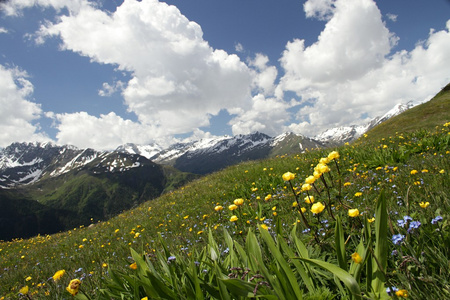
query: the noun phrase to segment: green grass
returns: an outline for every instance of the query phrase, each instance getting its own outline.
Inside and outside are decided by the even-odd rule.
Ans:
[[[298,282],[299,290],[285,287],[289,293],[302,293],[305,299],[311,299],[331,296],[343,297],[348,289],[330,276],[329,264],[339,265],[336,254],[335,222],[325,209],[320,215],[313,215],[304,200],[305,192],[299,193],[299,203],[306,208],[305,217],[312,227],[308,233],[299,211],[292,206],[295,199],[288,183],[283,181],[282,176],[287,170],[296,174],[293,185],[298,193],[305,178],[310,175],[321,157],[327,156],[331,150],[317,150],[298,155],[280,156],[270,159],[244,163],[198,179],[174,191],[117,216],[106,222],[93,223],[89,228],[83,226],[63,233],[0,243],[0,298],[11,299],[19,298],[19,288],[29,286],[28,295],[33,299],[69,299],[70,295],[64,290],[70,279],[82,278],[81,290],[94,299],[100,296],[100,290],[111,284],[110,274],[123,274],[138,282],[136,272],[129,267],[137,258],[131,256],[130,247],[147,257],[161,262],[172,254],[186,263],[178,268],[194,270],[188,263],[191,259],[206,259],[202,263],[205,271],[227,277],[230,272],[225,263],[235,260],[235,265],[249,268],[250,262],[242,258],[258,248],[247,244],[252,232],[257,233],[253,243],[261,243],[263,260],[273,256],[277,259],[265,277],[280,268],[280,274]],[[362,225],[376,214],[376,203],[382,189],[385,193],[388,216],[388,254],[383,285],[406,289],[412,299],[428,297],[440,298],[449,296],[449,233],[450,140],[449,127],[441,126],[434,130],[394,135],[378,141],[363,141],[337,149],[341,155],[338,161],[340,175],[334,162],[329,163],[332,172],[325,175],[328,189],[319,180],[316,184],[321,193],[310,191],[315,200],[334,205],[333,211],[334,217],[341,216],[345,249],[341,249],[341,267],[351,260],[350,255],[360,247]],[[297,256],[299,252],[293,248],[295,237],[286,245],[278,237],[290,237],[295,224],[297,228],[295,236],[305,245],[310,260],[318,262],[308,267],[316,280],[314,290],[308,289],[290,255]],[[239,278],[227,282],[225,277],[216,282],[222,293],[233,293],[233,287],[245,283],[247,289],[253,288],[252,282],[247,282]],[[211,240],[206,237],[210,230],[215,241],[219,258],[216,267],[203,256],[211,249]],[[421,223],[420,227],[409,232],[397,224],[406,215]],[[369,291],[367,281],[371,274],[364,270],[359,275],[359,289]],[[265,224],[277,243],[272,245],[267,236],[259,236],[259,226]],[[269,294],[277,292],[277,282],[272,280],[269,286],[260,286],[260,292]],[[244,205],[233,211],[227,209],[237,197],[244,199]],[[348,208],[357,208],[362,215],[352,219],[347,215]],[[55,272],[64,269],[65,274],[57,283],[51,278]],[[394,245],[391,239],[397,233],[405,236],[400,244]],[[229,246],[234,246],[233,258],[220,254]],[[164,264],[155,264],[155,274],[164,274]],[[129,289],[140,297],[144,297],[144,288]],[[439,215],[444,219],[434,225],[431,220]],[[252,265],[250,273],[257,274],[258,265]],[[319,271],[321,261],[329,268]],[[238,216],[237,222],[229,222],[232,215]],[[216,204],[225,208],[220,212],[215,211]],[[205,279],[199,275],[199,279],[213,282],[215,277]],[[430,204],[425,209],[420,206],[421,202]],[[227,244],[227,233],[234,243]],[[204,291],[206,299],[214,294]],[[126,279],[118,275],[119,283]],[[292,268],[292,275],[284,268]],[[180,294],[176,294],[179,299],[185,298]],[[284,249],[276,254],[275,249]],[[304,267],[310,263],[304,260]]]

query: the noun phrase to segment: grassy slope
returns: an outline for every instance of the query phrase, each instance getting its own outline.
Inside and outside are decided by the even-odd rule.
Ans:
[[[394,117],[384,122],[367,132],[368,139],[374,141],[378,140],[384,137],[393,136],[398,132],[406,133],[407,132],[412,132],[423,129],[428,130],[433,130],[437,125],[441,125],[449,121],[450,109],[450,83],[445,87],[434,97],[429,101],[414,107],[397,116]]]
[[[204,177],[193,182],[184,187],[143,204],[136,209],[128,211],[106,222],[98,223],[92,228],[75,228],[71,231],[50,236],[4,243],[0,243],[0,296],[7,295],[12,298],[22,286],[29,285],[32,292],[38,292],[35,296],[44,298],[47,290],[50,294],[47,299],[59,298],[71,278],[83,278],[83,289],[93,292],[103,284],[102,277],[106,277],[106,266],[127,270],[130,263],[129,248],[148,253],[159,251],[158,231],[169,247],[169,251],[191,253],[204,245],[206,231],[211,227],[217,236],[221,234],[214,230],[224,225],[238,240],[241,232],[255,226],[263,218],[271,227],[279,217],[287,231],[299,217],[290,207],[293,199],[281,177],[285,171],[295,172],[300,179],[296,184],[312,173],[312,166],[329,151],[320,150],[299,155],[282,156],[266,160],[244,163]],[[358,142],[351,146],[340,148],[341,157],[340,164],[344,181],[352,183],[343,191],[360,210],[369,216],[373,215],[373,202],[380,188],[384,187],[390,200],[388,206],[393,219],[405,212],[405,206],[398,206],[398,198],[407,203],[408,213],[428,219],[440,214],[448,217],[450,192],[446,187],[450,186],[450,160],[448,127],[441,127],[435,135],[427,134],[394,136],[387,132],[384,141]],[[245,206],[237,213],[226,210],[236,197],[246,199]],[[59,285],[47,280],[59,269],[65,269],[67,274]],[[420,201],[428,201],[432,204],[424,211],[417,207]],[[228,222],[232,213],[239,214],[239,223]],[[218,203],[226,208],[219,214],[213,210]],[[415,176],[410,173],[413,169],[428,171]],[[435,122],[431,127],[445,123],[432,118]],[[362,192],[363,197],[354,197],[355,192]],[[268,194],[273,195],[269,201],[263,201]],[[438,107],[435,111],[450,111]],[[25,281],[29,275],[31,281]],[[275,210],[278,216],[272,215]],[[401,155],[406,151],[409,155]]]

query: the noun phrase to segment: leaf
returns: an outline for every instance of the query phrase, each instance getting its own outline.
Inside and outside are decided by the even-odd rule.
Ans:
[[[338,261],[340,268],[344,269],[347,272],[348,268],[346,257],[345,247],[344,234],[340,217],[338,216],[337,215],[335,230],[335,236],[336,252]]]
[[[385,277],[384,273],[386,269],[387,265],[388,253],[388,239],[387,235],[388,231],[388,214],[386,208],[386,199],[384,194],[384,190],[382,190],[378,199],[377,204],[375,216],[375,227],[376,243],[374,252],[374,256],[372,278],[371,286],[374,293],[379,295],[385,291],[384,287]]]
[[[339,267],[333,264],[319,260],[315,259],[311,259],[299,258],[301,260],[312,264],[320,267],[327,270],[340,279],[346,286],[350,291],[357,299],[361,299],[361,293],[360,288],[358,284],[354,278],[346,271]]]

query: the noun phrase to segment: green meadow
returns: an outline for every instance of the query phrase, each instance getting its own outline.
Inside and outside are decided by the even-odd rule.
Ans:
[[[449,227],[450,207],[450,123],[443,122],[420,129],[384,131],[385,135],[372,137],[370,132],[352,144],[332,149],[310,149],[303,153],[278,156],[265,160],[242,163],[195,180],[180,188],[106,221],[92,219],[91,223],[62,233],[0,243],[0,299],[246,299],[250,298],[277,299],[450,299],[450,232]]]

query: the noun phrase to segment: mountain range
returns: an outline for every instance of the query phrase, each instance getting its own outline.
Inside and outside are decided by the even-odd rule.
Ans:
[[[397,105],[385,115],[363,126],[353,126],[330,129],[313,138],[293,133],[286,133],[273,137],[258,132],[246,135],[224,136],[185,143],[177,143],[165,149],[155,144],[149,145],[124,144],[113,151],[99,151],[92,149],[79,149],[73,146],[48,143],[14,143],[0,150],[0,227],[0,239],[31,236],[40,233],[53,233],[98,220],[103,220],[123,211],[178,187],[202,174],[210,173],[243,161],[259,159],[290,153],[298,153],[310,149],[334,146],[353,141],[365,132],[384,121],[410,108],[412,104]]]

